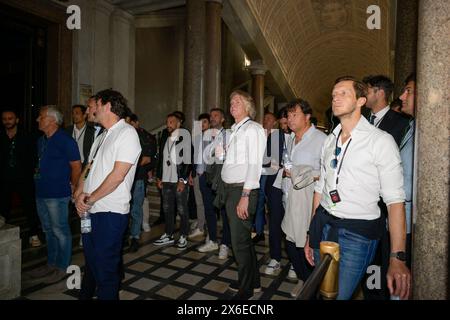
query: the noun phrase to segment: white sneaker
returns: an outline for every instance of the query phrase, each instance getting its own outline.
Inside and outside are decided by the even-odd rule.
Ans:
[[[204,244],[197,248],[198,251],[203,253],[212,251],[220,249],[217,243],[210,240]]]
[[[150,232],[151,230],[151,228],[149,224],[148,223],[144,223],[142,226],[144,232]]]
[[[178,241],[177,242],[177,249],[179,250],[183,250],[187,248],[187,240],[185,236],[181,235]]]
[[[189,239],[195,238],[201,236],[205,235],[204,234],[204,231],[199,229],[200,228],[195,228],[195,229],[191,231],[191,232],[188,236]]]
[[[292,280],[297,280],[297,278],[298,280],[297,275],[291,263],[290,268],[290,269],[288,273],[288,278]]]
[[[218,258],[222,260],[227,259],[228,257],[228,250],[229,250],[227,246],[223,244],[221,244],[219,249],[219,253]]]
[[[42,245],[41,241],[40,240],[37,235],[36,235],[29,237],[29,242],[32,248],[33,247],[38,247]]]
[[[164,245],[173,244],[174,242],[174,240],[173,236],[169,236],[168,234],[164,233],[159,239],[154,242],[154,245],[160,246]]]
[[[271,259],[269,263],[266,267],[264,271],[265,274],[268,275],[277,275],[280,271],[281,267],[279,262],[277,260],[273,259]]]

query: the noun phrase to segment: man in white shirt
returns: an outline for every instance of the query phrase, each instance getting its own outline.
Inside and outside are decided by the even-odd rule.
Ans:
[[[182,122],[177,114],[172,113],[167,116],[166,121],[168,136],[160,141],[160,149],[159,153],[160,157],[157,170],[157,187],[162,190],[162,201],[165,217],[165,233],[153,243],[158,246],[174,244],[175,221],[176,213],[180,216],[180,235],[176,245],[178,250],[183,250],[187,248],[187,238],[189,231],[189,224],[188,201],[189,189],[187,184],[192,168],[192,143],[189,131],[181,127]]]
[[[332,93],[332,113],[339,118],[341,123],[326,139],[322,150],[320,179],[315,188],[313,207],[315,213],[310,225],[309,236],[305,245],[305,253],[308,260],[312,265],[320,260],[319,251],[319,244],[321,240],[338,242],[340,247],[339,288],[337,299],[350,299],[373,258],[381,235],[382,225],[378,203],[380,194],[388,206],[389,226],[391,237],[391,257],[387,277],[390,293],[403,299],[408,298],[410,287],[410,273],[404,262],[405,240],[405,217],[403,179],[399,151],[392,136],[371,125],[361,114],[361,108],[366,102],[367,86],[353,77],[343,77],[336,80]]]
[[[72,115],[73,125],[66,128],[66,132],[74,138],[77,143],[82,163],[84,167],[87,163],[89,153],[95,137],[95,130],[93,126],[87,123],[86,119],[88,114],[86,112],[87,108],[83,105],[73,105],[72,108]]]
[[[366,106],[371,111],[368,117],[369,122],[378,128],[391,134],[398,145],[400,144],[402,136],[405,131],[405,129],[408,125],[408,121],[407,119],[391,109],[389,104],[389,100],[392,94],[394,86],[393,82],[387,77],[383,75],[377,75],[373,76],[368,76],[363,79],[363,81],[368,87],[368,92]]]
[[[141,152],[141,148],[136,130],[125,122],[124,118],[128,111],[125,98],[118,92],[110,89],[101,91],[96,94],[96,104],[95,119],[106,129],[94,142],[89,157],[89,163],[84,170],[76,191],[76,207],[80,217],[84,212],[89,212],[91,221],[92,232],[82,234],[86,264],[85,275],[95,281],[95,286],[81,286],[80,299],[89,299],[93,297],[97,286],[97,299],[108,300],[115,300],[119,298],[120,272],[121,253],[124,233],[128,223],[128,215],[130,208],[131,190],[138,160]]]
[[[255,291],[260,291],[260,278],[255,249],[251,237],[252,224],[256,209],[263,157],[266,145],[266,136],[261,125],[251,120],[255,114],[253,99],[248,93],[241,91],[234,91],[230,97],[230,112],[236,123],[231,127],[232,133],[225,147],[225,159],[221,173],[221,177],[224,183],[224,199],[231,232],[231,239],[232,247],[238,268],[238,284],[230,285],[230,289],[238,292],[233,299],[244,300],[251,298]]]
[[[202,193],[205,210],[205,215],[209,237],[206,239],[205,244],[198,247],[198,252],[209,252],[219,249],[218,258],[222,260],[227,258],[229,249],[231,242],[230,230],[227,216],[224,207],[219,208],[222,220],[222,237],[220,247],[217,241],[217,218],[216,209],[214,205],[214,200],[216,196],[216,187],[215,182],[220,174],[223,162],[222,154],[223,156],[223,145],[227,142],[225,141],[226,131],[224,127],[225,118],[225,114],[223,110],[219,108],[214,108],[210,110],[210,129],[206,131],[203,138],[207,143],[203,151],[203,159],[205,167],[205,172],[199,178],[200,189]]]

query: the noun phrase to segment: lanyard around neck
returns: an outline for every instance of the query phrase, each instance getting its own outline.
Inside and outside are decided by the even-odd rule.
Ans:
[[[347,144],[343,154],[342,157],[339,162],[339,166],[336,177],[336,187],[337,185],[339,180],[339,176],[344,160],[346,153],[350,144],[352,140],[352,138],[351,137]],[[335,150],[335,156],[336,166],[338,162],[337,158],[339,153],[338,150],[338,143],[342,130],[343,129],[341,129],[336,139]]]
[[[83,129],[78,136],[77,138],[76,135],[76,129],[75,131],[76,126],[74,126],[73,137],[76,141],[78,143],[81,138],[84,134],[87,127],[87,125],[86,123]]]

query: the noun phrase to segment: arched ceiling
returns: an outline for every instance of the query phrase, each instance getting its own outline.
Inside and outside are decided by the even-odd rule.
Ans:
[[[359,77],[376,73],[391,75],[392,69],[393,36],[394,34],[392,17],[395,10],[395,2],[391,0],[246,0],[249,10],[254,17],[282,72],[292,90],[297,97],[302,97],[308,100],[316,110],[323,113],[330,106],[330,94],[335,78],[344,75],[352,75]],[[381,30],[368,30],[366,23],[367,19],[371,15],[365,12],[370,5],[378,5],[381,10]]]

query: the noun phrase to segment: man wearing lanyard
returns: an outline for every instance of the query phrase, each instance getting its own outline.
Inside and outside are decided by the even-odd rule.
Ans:
[[[94,140],[95,133],[95,129],[90,125],[86,121],[87,114],[86,111],[86,107],[82,105],[73,105],[72,108],[72,118],[74,124],[66,128],[67,133],[72,136],[77,143],[79,150],[82,163],[84,167],[87,163],[90,150]]]
[[[405,218],[403,180],[400,156],[398,149],[392,136],[371,125],[361,114],[361,107],[366,103],[367,89],[366,85],[352,77],[342,77],[336,80],[332,93],[332,113],[339,118],[341,123],[326,139],[322,150],[320,179],[315,188],[313,204],[313,216],[309,230],[309,236],[305,245],[305,252],[308,262],[313,265],[320,262],[319,243],[323,240],[338,242],[340,247],[339,288],[337,299],[345,300],[350,299],[372,260],[380,237],[382,224],[378,202],[380,194],[388,206],[389,228],[391,235],[391,255],[387,278],[390,293],[403,299],[408,298],[410,287],[410,273],[404,262],[405,246]]]
[[[233,252],[238,268],[238,284],[229,286],[231,290],[239,290],[233,299],[240,300],[250,299],[256,291],[260,290],[260,278],[255,249],[251,237],[252,225],[256,209],[264,153],[266,145],[266,135],[261,125],[251,120],[255,115],[253,99],[248,93],[237,90],[230,95],[230,112],[235,121],[230,138],[225,149],[225,159],[221,173],[221,177],[224,183],[224,199],[231,232],[231,240]]]
[[[188,201],[188,188],[187,183],[192,167],[192,145],[190,135],[188,131],[181,127],[182,122],[177,114],[172,113],[167,116],[166,123],[169,136],[160,142],[160,160],[158,164],[157,175],[157,187],[162,190],[162,200],[165,217],[165,233],[153,243],[159,246],[173,244],[175,240],[173,236],[175,229],[175,209],[180,217],[180,236],[177,242],[177,249],[182,250],[187,249],[187,238],[189,230]]]
[[[211,142],[204,147],[203,154],[204,162],[206,163],[205,172],[199,178],[200,189],[202,193],[209,238],[198,249],[199,252],[209,252],[219,249],[219,253],[218,257],[222,260],[227,258],[231,241],[230,236],[230,232],[228,220],[224,207],[219,209],[222,217],[222,237],[220,247],[217,242],[217,219],[216,210],[213,204],[216,193],[215,187],[213,183],[216,174],[220,174],[223,162],[223,147],[225,143],[225,136],[226,132],[223,126],[225,121],[225,115],[223,110],[219,108],[214,108],[210,110],[210,124],[211,128],[205,132],[204,140]]]
[[[136,130],[123,120],[128,111],[125,98],[118,92],[113,90],[104,90],[96,93],[96,105],[95,118],[106,130],[96,139],[89,156],[89,163],[83,172],[77,188],[75,205],[80,216],[86,212],[90,213],[92,231],[83,235],[84,252],[86,261],[85,270],[85,277],[93,279],[97,288],[97,295],[100,300],[115,300],[119,298],[120,270],[122,243],[124,233],[128,223],[128,214],[130,209],[131,189],[141,149],[138,136]],[[92,298],[95,292],[95,286],[82,286],[79,298],[86,299]],[[83,284],[92,284],[92,281],[83,281]]]

